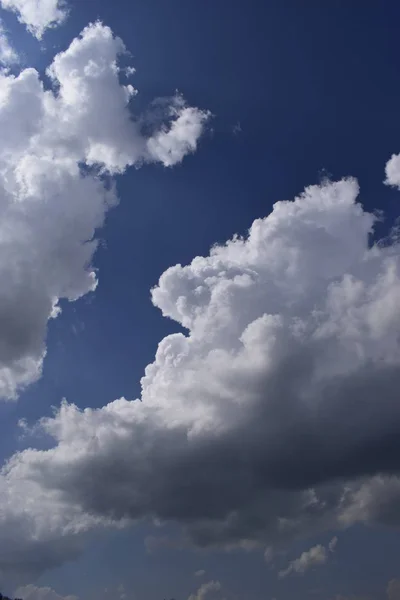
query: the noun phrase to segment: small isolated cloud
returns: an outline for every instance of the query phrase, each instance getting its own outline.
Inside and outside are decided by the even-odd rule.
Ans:
[[[328,561],[329,553],[334,551],[337,543],[337,537],[334,537],[329,543],[327,548],[321,545],[317,545],[302,553],[300,557],[292,561],[286,569],[280,571],[278,575],[281,579],[286,577],[292,573],[304,574],[308,569],[325,564]]]
[[[0,22],[0,62],[2,66],[7,67],[11,66],[19,62],[19,57],[17,53],[10,43],[7,34],[1,21]]]
[[[242,131],[241,123],[239,121],[233,126],[232,131],[234,135],[236,135],[240,134]]]
[[[336,536],[334,536],[329,543],[328,546],[329,551],[332,553],[335,551],[337,545],[338,539]]]
[[[124,71],[126,76],[128,77],[132,76],[136,73],[136,69],[134,67],[130,66],[129,66],[124,69]]]
[[[205,600],[206,598],[211,600],[217,597],[222,588],[220,581],[211,581],[201,585],[197,592],[189,596],[188,600]]]
[[[387,163],[385,169],[386,178],[385,181],[386,184],[400,189],[400,154],[396,155],[394,153]]]
[[[177,102],[176,106],[171,105],[170,113],[174,118],[174,120],[169,128],[163,128],[152,136],[147,143],[147,148],[149,156],[162,163],[166,166],[172,166],[181,162],[185,155],[192,153],[196,150],[199,138],[204,128],[204,124],[211,116],[209,112],[201,111],[195,108],[183,106],[179,96],[176,96]]]
[[[18,588],[15,592],[15,596],[23,600],[78,600],[77,596],[70,595],[66,596],[62,596],[49,587],[37,587],[32,584],[31,584]]]
[[[68,14],[67,3],[63,0],[0,0],[2,8],[16,13],[19,21],[26,26],[29,32],[33,34],[37,39],[41,39],[46,29],[56,27],[63,23]]]
[[[203,569],[199,569],[201,570],[197,570],[194,575],[197,577],[203,577],[205,575],[206,571]]]

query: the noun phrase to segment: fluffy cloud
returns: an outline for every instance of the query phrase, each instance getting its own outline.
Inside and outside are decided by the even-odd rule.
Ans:
[[[385,183],[388,185],[395,187],[400,188],[400,155],[393,154],[390,160],[387,162],[385,170],[386,174],[386,178]]]
[[[37,567],[79,551],[82,535],[109,524],[122,526],[144,518],[181,523],[187,543],[203,546],[243,547],[276,546],[303,535],[361,523],[399,522],[400,413],[397,392],[400,381],[400,246],[395,242],[370,245],[375,218],[357,202],[358,186],[353,178],[309,187],[292,202],[278,202],[268,217],[254,221],[246,238],[237,237],[212,249],[208,257],[196,257],[190,265],[168,268],[151,294],[154,304],[188,331],[168,336],[160,342],[154,362],[145,369],[140,400],[118,399],[102,408],[81,410],[65,401],[53,417],[41,420],[40,427],[55,440],[52,448],[45,451],[31,449],[15,454],[3,468],[0,479],[0,538],[10,539],[11,552],[0,549],[0,566],[6,571],[35,558]],[[123,161],[119,154],[106,152],[114,169]]]
[[[334,537],[329,543],[327,548],[321,545],[317,545],[302,553],[299,558],[292,561],[287,568],[279,572],[279,578],[284,578],[293,573],[304,574],[308,569],[325,564],[329,558],[329,552],[333,552],[337,544],[337,537]]]
[[[20,22],[23,23],[32,34],[39,39],[41,39],[46,29],[55,27],[59,25],[66,19],[68,12],[65,0],[0,0],[2,8],[16,13]]]
[[[194,573],[195,577],[203,577],[205,574],[206,573],[204,569],[201,569],[199,570]]]
[[[55,592],[52,588],[48,587],[37,587],[31,584],[18,588],[15,593],[16,597],[25,600],[78,600],[76,596],[68,595],[70,596],[62,596]]]
[[[45,351],[46,322],[60,312],[57,306],[61,298],[73,301],[95,288],[97,281],[91,262],[97,245],[95,231],[102,226],[107,210],[117,202],[111,176],[125,171],[128,166],[157,161],[168,167],[182,160],[185,153],[194,151],[208,114],[186,106],[181,97],[172,98],[165,106],[165,118],[162,126],[146,137],[141,131],[139,120],[131,116],[130,103],[136,91],[131,85],[120,85],[117,62],[119,54],[125,51],[122,41],[107,27],[97,23],[87,27],[68,49],[55,57],[47,72],[52,84],[51,89],[46,89],[35,69],[27,68],[17,76],[4,72],[0,72],[0,127],[3,135],[0,150],[0,277],[3,282],[0,293],[0,396],[13,399],[19,389],[32,382],[40,375]],[[162,153],[155,147],[149,150],[152,140],[157,140],[163,135]]]

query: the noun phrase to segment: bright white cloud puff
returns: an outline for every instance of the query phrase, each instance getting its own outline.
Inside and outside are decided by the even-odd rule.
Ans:
[[[110,175],[124,172],[127,167],[148,162],[160,162],[167,167],[180,162],[187,153],[194,151],[209,114],[186,105],[181,97],[172,98],[165,106],[165,118],[161,129],[156,129],[149,138],[142,135],[138,121],[133,119],[128,105],[134,95],[132,85],[121,85],[118,76],[118,57],[126,48],[107,26],[97,23],[87,27],[66,51],[57,55],[48,69],[54,89],[45,89],[36,69],[28,68],[16,76],[4,71],[0,73],[0,126],[2,133],[0,149],[0,277],[3,282],[0,293],[0,397],[14,398],[19,390],[39,377],[45,352],[45,336],[48,319],[58,314],[57,303],[61,297],[73,301],[95,288],[97,281],[91,262],[96,249],[95,230],[102,225],[107,210],[118,202],[113,186],[106,187],[97,174]],[[89,174],[82,171],[82,164],[94,167]]]
[[[68,14],[67,3],[63,0],[0,0],[2,8],[16,13],[19,21],[37,38],[41,39],[46,29],[56,27],[63,23]]]

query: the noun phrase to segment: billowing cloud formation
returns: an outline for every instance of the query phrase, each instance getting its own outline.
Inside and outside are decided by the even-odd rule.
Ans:
[[[46,29],[55,27],[59,25],[66,19],[68,12],[65,0],[0,0],[2,8],[16,13],[20,22],[25,25],[32,34],[39,39],[41,39]]]
[[[375,218],[357,202],[358,186],[353,178],[310,187],[293,202],[278,202],[269,216],[254,222],[246,238],[236,237],[186,266],[178,265],[167,270],[152,293],[153,302],[168,317],[185,326],[187,334],[172,334],[160,342],[154,362],[146,368],[140,401],[117,400],[100,409],[80,409],[65,402],[54,416],[41,421],[41,428],[54,439],[54,447],[46,451],[28,449],[11,457],[0,476],[0,539],[10,539],[10,550],[0,550],[0,565],[6,570],[35,558],[37,567],[79,550],[81,534],[111,523],[122,525],[145,518],[181,523],[187,540],[201,546],[250,547],[259,544],[275,546],[300,536],[356,523],[399,521],[400,413],[397,392],[400,382],[400,247],[396,242],[370,245]],[[118,154],[111,164],[119,164]]]
[[[167,166],[180,162],[185,154],[194,150],[208,115],[198,109],[187,107],[181,97],[172,98],[166,105],[163,125],[147,137],[142,134],[140,124],[131,117],[129,103],[136,92],[131,85],[120,85],[117,62],[119,54],[125,51],[122,41],[114,36],[109,28],[97,23],[87,27],[68,49],[55,57],[47,72],[54,89],[45,89],[35,69],[25,69],[17,77],[5,72],[0,72],[0,126],[2,134],[0,149],[0,278],[2,282],[0,293],[0,397],[15,397],[18,389],[33,381],[40,375],[45,351],[45,336],[48,319],[58,314],[57,303],[61,297],[72,301],[96,288],[96,277],[91,263],[96,247],[95,232],[103,223],[107,209],[118,202],[109,175],[124,172],[127,167],[145,162],[160,162]],[[160,150],[159,136],[164,139]]]
[[[0,20],[0,66],[8,67],[18,62],[19,58],[17,53],[10,43],[3,25]]]
[[[293,573],[303,574],[311,568],[325,564],[329,558],[329,552],[334,552],[337,542],[337,537],[334,537],[329,543],[327,548],[319,544],[302,553],[299,558],[296,559],[291,562],[286,569],[282,570],[278,574],[280,578],[284,578]]]
[[[76,596],[68,595],[70,596],[62,596],[49,587],[36,587],[33,583],[19,588],[15,591],[15,596],[24,600],[78,600]]]

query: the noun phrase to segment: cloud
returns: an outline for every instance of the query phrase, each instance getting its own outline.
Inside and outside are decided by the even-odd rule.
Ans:
[[[309,569],[318,566],[325,564],[329,558],[329,552],[334,552],[337,542],[337,537],[334,537],[329,543],[327,548],[321,545],[317,545],[302,553],[299,558],[296,559],[291,562],[286,569],[280,571],[278,575],[281,579],[286,577],[292,573],[303,574]]]
[[[204,127],[204,123],[211,115],[207,112],[197,110],[199,109],[184,106],[179,100],[176,106],[170,107],[170,116],[175,117],[175,119],[169,128],[163,128],[148,140],[147,147],[150,156],[156,160],[161,162],[166,166],[172,166],[182,161],[184,156],[195,151],[197,147],[197,143]]]
[[[48,587],[37,587],[31,584],[18,588],[15,593],[15,596],[23,600],[78,600],[76,596],[69,595],[67,596],[62,596],[55,592],[52,588]]]
[[[339,539],[335,536],[334,536],[329,543],[328,546],[329,551],[333,553],[336,549],[337,544],[338,540]]]
[[[201,585],[197,592],[189,596],[188,600],[203,600],[210,597],[215,597],[214,592],[220,592],[222,587],[220,581],[211,581]]]
[[[68,14],[67,3],[63,0],[0,0],[2,8],[16,13],[19,21],[26,26],[29,32],[33,34],[37,39],[41,39],[46,29],[56,27],[64,22]]]
[[[153,304],[187,331],[165,337],[159,344],[154,362],[145,369],[140,400],[118,399],[101,408],[81,410],[65,401],[52,418],[43,419],[38,426],[55,441],[46,452],[30,448],[11,457],[0,476],[0,537],[11,541],[7,552],[0,549],[0,566],[5,570],[31,565],[34,556],[38,570],[49,561],[61,561],[79,550],[83,536],[106,526],[125,526],[143,519],[181,524],[183,542],[202,547],[279,547],[291,540],[358,523],[399,522],[400,414],[397,392],[400,381],[400,246],[396,243],[370,244],[375,218],[357,202],[358,184],[353,178],[309,187],[293,201],[276,203],[268,216],[253,223],[248,234],[212,248],[209,256],[195,258],[189,265],[168,268],[152,292]],[[106,152],[111,166],[121,164],[120,154]],[[324,556],[319,548],[311,556]]]
[[[195,577],[203,577],[205,574],[206,573],[205,570],[201,569],[199,570],[194,573]]]
[[[0,62],[2,66],[8,67],[13,65],[19,62],[19,57],[17,53],[10,43],[3,25],[0,19]]]
[[[395,187],[400,188],[400,155],[393,154],[391,158],[387,163],[385,169],[386,177],[385,184]]]
[[[46,88],[34,68],[25,69],[17,77],[3,70],[0,74],[0,124],[2,135],[0,150],[0,276],[3,283],[0,294],[0,397],[15,398],[18,392],[40,376],[46,351],[45,342],[47,322],[59,314],[59,299],[73,301],[96,288],[97,280],[92,261],[97,245],[96,232],[103,224],[107,211],[118,203],[112,176],[125,171],[129,166],[155,162],[170,166],[195,149],[196,137],[201,135],[208,113],[186,106],[182,97],[171,98],[165,107],[169,108],[168,119],[161,131],[156,129],[147,137],[140,130],[138,119],[132,116],[131,105],[135,90],[131,85],[121,85],[118,76],[118,56],[126,50],[121,40],[115,37],[110,29],[99,22],[87,27],[71,44],[68,49],[56,56],[47,71],[52,87]],[[152,139],[162,133],[165,137],[163,155],[148,149]],[[187,110],[198,123],[196,133],[186,118]],[[180,129],[179,144],[169,132],[175,125]],[[186,131],[188,146],[184,145]]]
[[[388,600],[399,600],[400,598],[400,580],[396,579],[392,579],[388,584],[387,589],[387,596]]]

